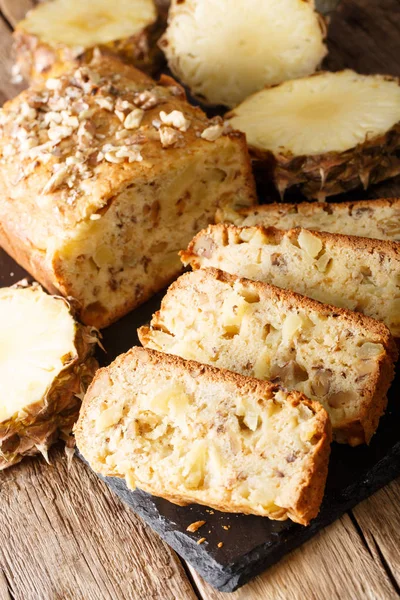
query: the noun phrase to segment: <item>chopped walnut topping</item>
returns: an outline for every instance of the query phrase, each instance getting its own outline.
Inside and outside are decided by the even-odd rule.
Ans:
[[[51,177],[47,183],[44,187],[42,191],[42,196],[53,192],[64,183],[67,178],[69,174],[69,166],[65,165],[61,165],[61,166]]]
[[[190,120],[185,117],[181,111],[174,110],[168,113],[161,111],[159,115],[162,123],[166,125],[171,126],[183,132],[186,132],[190,126]]]
[[[111,112],[115,111],[114,110],[114,102],[112,98],[108,97],[99,97],[95,99],[96,104],[102,108]]]
[[[201,134],[201,138],[211,142],[215,141],[222,135],[223,131],[223,125],[219,124],[215,124],[217,125],[212,125],[206,128]]]
[[[144,115],[144,110],[139,108],[135,108],[127,115],[124,121],[124,127],[129,130],[132,129],[137,129],[140,125]]]
[[[135,96],[134,101],[136,105],[144,110],[146,110],[154,107],[160,102],[160,98],[153,92],[149,90],[146,90],[136,95]]]
[[[161,143],[164,148],[172,146],[178,142],[180,138],[180,134],[174,129],[170,127],[163,127],[161,128],[160,128],[159,132]]]

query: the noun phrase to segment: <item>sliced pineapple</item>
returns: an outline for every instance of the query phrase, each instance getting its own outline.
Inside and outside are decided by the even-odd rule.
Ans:
[[[171,69],[191,90],[193,94],[208,103],[234,106],[251,94],[267,85],[274,85],[291,78],[313,73],[319,65],[326,53],[324,42],[325,28],[323,19],[314,9],[314,0],[270,0],[266,3],[255,0],[237,0],[233,3],[226,0],[172,0],[167,31],[160,41]]]
[[[0,289],[0,470],[18,462],[25,456],[41,452],[46,458],[48,446],[60,436],[67,440],[79,411],[80,399],[98,367],[97,362],[92,356],[95,345],[98,340],[96,330],[78,324],[74,319],[67,301],[61,298],[47,295],[39,285],[21,286]]]
[[[84,0],[50,0],[29,11],[25,19],[18,24],[14,34],[17,65],[25,78],[33,80],[56,76],[70,68],[73,63],[91,60],[95,46],[114,52],[129,60],[140,68],[151,71],[159,59],[161,54],[155,44],[162,31],[161,23],[153,0]]]
[[[247,140],[255,158],[261,160],[269,174],[272,170],[275,185],[282,194],[288,186],[299,185],[307,197],[320,199],[356,187],[362,183],[365,188],[369,184],[400,173],[400,161],[397,155],[400,144],[400,87],[398,79],[379,75],[367,76],[346,70],[338,73],[325,72],[287,82],[275,87],[265,89],[248,98],[228,115],[229,121],[233,127],[246,133]]]

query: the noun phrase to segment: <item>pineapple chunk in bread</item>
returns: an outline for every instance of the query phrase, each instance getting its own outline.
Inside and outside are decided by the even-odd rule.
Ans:
[[[239,276],[262,281],[303,294],[319,301],[361,312],[385,323],[395,337],[400,339],[400,247],[399,243],[306,230],[298,228],[286,231],[258,226],[241,228],[230,225],[218,224],[199,233],[181,255],[184,263],[196,267],[215,267]]]
[[[272,179],[281,194],[289,187],[296,186],[308,197],[324,200],[326,196],[337,194],[361,185],[368,185],[400,173],[400,92],[399,79],[381,75],[361,75],[349,70],[335,73],[325,72],[283,83],[278,86],[265,89],[249,97],[228,115],[231,125],[245,133],[260,175]]]
[[[252,226],[261,225],[265,227],[274,227],[287,230],[296,227],[302,227],[307,229],[383,240],[400,242],[400,199],[386,199],[333,203],[304,202],[295,204],[275,203],[242,209],[236,212],[228,207],[217,211],[217,221],[230,223],[239,226]]]
[[[317,515],[322,498],[327,472],[330,447],[330,422],[325,410],[299,393],[284,391],[278,386],[157,352],[134,348],[104,369],[99,370],[85,397],[75,432],[78,448],[94,470],[106,476],[125,477],[129,488],[137,487],[178,504],[200,503],[227,512],[240,512],[259,515],[279,520],[291,519],[304,525]]]
[[[315,11],[314,0],[269,0],[263,3],[256,0],[238,0],[234,2],[206,0],[172,0],[166,32],[159,42],[166,55],[171,71],[188,86],[193,94],[206,103],[233,107],[250,95],[268,85],[274,85],[286,80],[313,73],[326,55],[324,19]]]
[[[172,79],[164,77],[158,85],[146,75],[114,58],[107,57],[31,89],[6,104],[0,115],[0,244],[51,292],[76,298],[81,306],[81,320],[97,327],[104,327],[141,303],[176,277],[182,268],[177,252],[188,243],[194,234],[213,220],[217,207],[232,201],[238,207],[252,204],[256,198],[248,153],[243,133],[224,133],[220,120],[208,120],[200,109],[188,105],[182,90]]]
[[[169,289],[162,302],[160,311],[153,316],[150,327],[142,327],[139,331],[140,340],[144,346],[231,370],[246,375],[275,381],[288,389],[295,389],[323,405],[330,415],[335,440],[354,445],[369,441],[386,406],[386,394],[394,374],[393,363],[397,356],[397,349],[388,329],[382,324],[362,315],[324,305],[294,293],[261,283],[239,278],[215,269],[201,269],[182,275]]]
[[[100,47],[102,51],[114,53],[131,62],[138,68],[151,72],[160,62],[160,54],[156,42],[163,29],[163,19],[159,17],[153,0],[83,0],[51,0],[38,5],[27,14],[25,19],[19,22],[13,35],[17,69],[26,79],[39,81],[48,77],[54,77],[92,58],[94,49]]]
[[[0,289],[0,325],[1,331],[0,354],[0,470],[19,462],[25,456],[41,453],[47,458],[47,448],[60,437],[67,440],[78,415],[82,397],[98,366],[92,355],[98,339],[94,329],[80,325],[75,321],[68,302],[61,298],[49,296],[36,284],[27,287],[19,286]]]

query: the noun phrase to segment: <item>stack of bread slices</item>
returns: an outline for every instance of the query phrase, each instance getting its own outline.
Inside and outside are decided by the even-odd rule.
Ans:
[[[98,374],[87,395],[76,431],[78,445],[97,472],[125,477],[130,487],[138,487],[181,504],[199,502],[226,511],[251,513],[306,524],[318,514],[327,474],[331,439],[352,446],[371,442],[387,403],[387,392],[393,378],[400,327],[400,202],[396,199],[335,204],[317,203],[267,205],[218,213],[219,222],[198,233],[181,254],[182,263],[193,267],[170,286],[152,322],[138,331],[144,349],[134,348]]]

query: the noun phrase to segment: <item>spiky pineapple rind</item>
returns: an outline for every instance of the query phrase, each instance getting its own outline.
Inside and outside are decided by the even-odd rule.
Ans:
[[[99,339],[97,330],[91,327],[75,323],[75,336],[74,343],[76,350],[76,355],[69,360],[61,372],[54,380],[47,390],[41,401],[34,403],[0,424],[0,470],[7,468],[19,462],[26,456],[30,456],[41,453],[47,458],[47,451],[52,444],[59,439],[67,440],[78,417],[82,397],[98,368],[98,361],[92,356]],[[72,319],[75,314],[67,301]]]
[[[257,179],[272,181],[282,197],[289,188],[296,187],[306,198],[322,201],[327,197],[346,192],[361,186],[365,189],[371,185],[400,174],[400,123],[396,123],[386,134],[372,138],[352,149],[342,152],[332,152],[310,156],[295,156],[287,154],[276,155],[269,151],[264,151],[254,148],[250,148]]]

